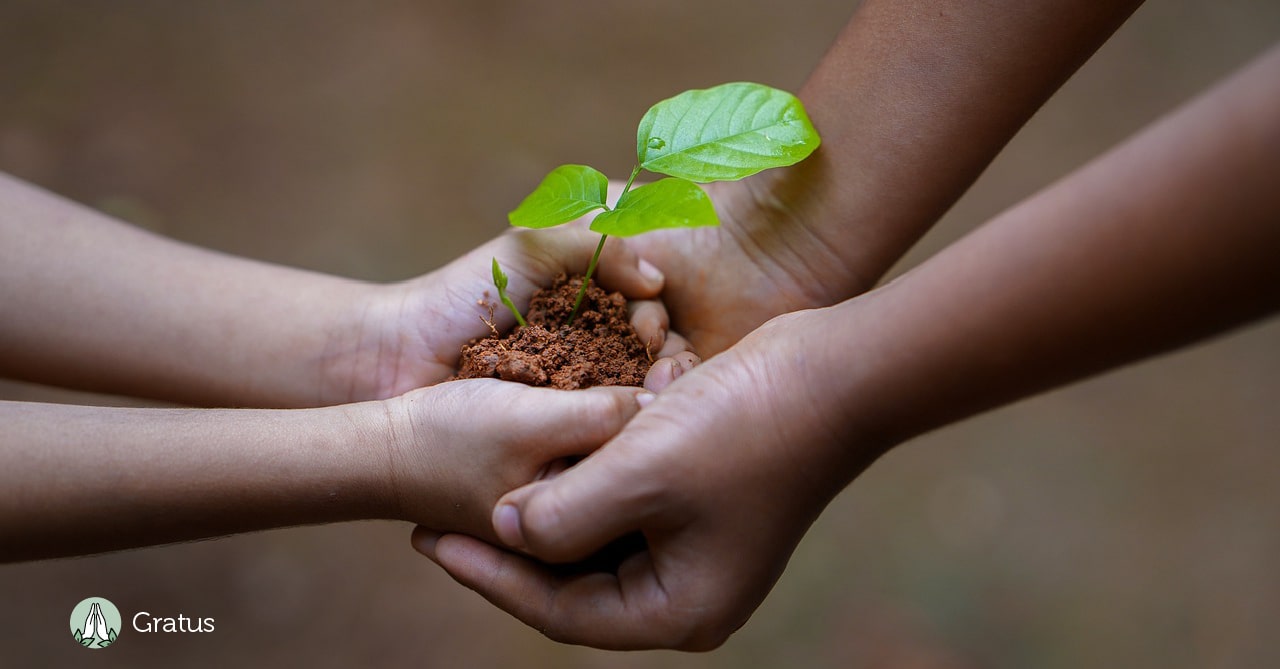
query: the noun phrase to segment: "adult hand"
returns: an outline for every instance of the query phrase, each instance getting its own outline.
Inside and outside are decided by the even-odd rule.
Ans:
[[[1014,400],[1204,338],[1280,311],[1279,200],[1272,178],[1280,164],[1280,146],[1280,90],[1264,85],[1280,77],[1280,48],[1274,48],[1225,81],[1116,149],[996,218],[893,283],[836,307],[777,318],[730,349],[680,378],[604,448],[560,477],[511,492],[494,511],[495,533],[508,545],[551,563],[580,559],[616,537],[642,531],[649,548],[608,573],[561,577],[532,561],[461,537],[417,534],[417,547],[463,583],[556,639],[614,648],[713,648],[746,619],[777,578],[800,536],[832,496],[889,445]],[[1138,187],[1124,176],[1145,174]]]
[[[497,534],[506,544],[549,563],[581,560],[616,538],[641,531],[649,548],[623,561],[616,573],[564,574],[537,561],[461,535],[440,535],[419,528],[413,544],[465,585],[555,640],[618,649],[665,647],[702,651],[719,645],[746,620],[772,587],[804,532],[832,497],[881,451],[876,445],[856,438],[843,410],[822,385],[827,376],[807,350],[823,346],[825,311],[809,311],[778,317],[721,355],[682,375],[604,448],[558,477],[529,485],[504,496],[493,514]]]

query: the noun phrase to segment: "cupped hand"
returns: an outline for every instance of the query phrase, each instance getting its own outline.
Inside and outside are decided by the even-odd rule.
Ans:
[[[534,291],[549,286],[559,274],[584,274],[600,237],[581,228],[572,226],[551,230],[511,230],[433,272],[406,282],[371,288],[353,315],[355,325],[332,337],[322,363],[321,396],[330,403],[393,397],[413,389],[445,381],[455,373],[462,345],[491,333],[490,323],[502,332],[514,326],[514,316],[500,304],[492,280],[491,259],[496,258],[509,278],[508,294],[518,307],[525,310]],[[620,292],[630,300],[631,323],[656,360],[690,349],[686,339],[668,331],[668,315],[662,303],[655,300],[664,286],[664,276],[650,264],[641,260],[622,239],[607,240],[594,278],[603,288]],[[672,361],[660,361],[668,371]]]
[[[564,469],[564,460],[588,455],[617,433],[655,395],[636,387],[600,387],[571,391],[537,388],[494,379],[475,379],[450,382],[416,390],[386,402],[387,431],[390,435],[388,485],[393,507],[388,515],[446,531],[462,532],[495,541],[490,519],[495,502],[506,492]]]
[[[601,450],[559,476],[517,489],[503,498],[492,515],[497,534],[507,546],[530,556],[506,551],[469,537],[416,530],[414,546],[446,569],[457,580],[555,640],[607,648],[624,649],[664,647],[699,651],[717,647],[750,616],[776,582],[803,533],[835,494],[884,450],[861,438],[851,412],[828,391],[831,362],[823,353],[838,349],[824,329],[825,309],[778,317],[724,353],[682,375]],[[544,564],[579,561],[617,538],[642,532],[648,548],[624,561],[615,572],[568,574]]]

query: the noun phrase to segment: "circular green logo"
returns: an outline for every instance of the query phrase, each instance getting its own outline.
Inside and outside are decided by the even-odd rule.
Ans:
[[[121,629],[122,618],[116,606],[108,600],[100,597],[90,597],[80,602],[73,608],[70,618],[70,627],[74,640],[84,647],[94,649],[104,648],[115,642]]]

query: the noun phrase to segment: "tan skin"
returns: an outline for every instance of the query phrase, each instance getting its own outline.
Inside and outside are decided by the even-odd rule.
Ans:
[[[494,511],[495,530],[507,545],[549,562],[571,561],[628,532],[643,531],[649,547],[610,573],[570,576],[546,570],[541,563],[463,536],[417,531],[414,544],[461,582],[554,639],[608,648],[714,649],[746,621],[779,577],[799,539],[828,502],[883,452],[908,438],[1021,397],[1213,335],[1280,310],[1280,191],[1274,186],[1280,163],[1280,48],[1274,48],[1234,77],[1096,161],[1010,210],[891,284],[829,308],[802,311],[775,318],[705,364],[685,374],[600,451],[563,475],[513,491]]]
[[[535,479],[563,457],[587,454],[617,432],[652,394],[635,388],[577,392],[537,390],[490,380],[439,383],[453,373],[461,344],[489,333],[488,310],[476,302],[492,289],[489,258],[498,257],[510,277],[510,294],[519,305],[562,272],[582,272],[598,237],[580,229],[505,234],[431,274],[398,284],[369,284],[221,254],[152,235],[15,180],[0,175],[0,373],[37,382],[198,404],[322,409],[123,409],[0,401],[0,561],[84,554],[291,525],[390,517],[491,538],[490,511],[502,493]],[[613,240],[601,265],[600,282],[635,299],[631,322],[660,358],[645,383],[659,390],[697,361],[679,335],[667,334],[667,314],[655,297],[664,280],[618,240]],[[496,327],[508,328],[514,316],[498,309]]]
[[[1137,4],[1046,1],[1031,3],[870,2],[865,4],[801,93],[825,137],[825,147],[800,169],[713,188],[725,225],[716,231],[659,233],[634,240],[669,279],[666,286],[627,254],[602,262],[602,281],[641,299],[662,290],[673,317],[707,352],[719,352],[771,317],[793,309],[824,305],[866,290],[971,182],[1013,132]],[[595,239],[571,231],[544,249],[544,237],[508,235],[432,275],[393,286],[376,286],[239,259],[178,245],[120,224],[0,176],[0,246],[13,252],[0,267],[0,304],[23,318],[7,318],[0,332],[0,374],[42,382],[203,405],[310,407],[390,398],[447,377],[459,343],[486,333],[473,297],[488,288],[487,258],[495,254],[507,269],[517,303],[557,270],[580,270]],[[633,314],[641,332],[660,332],[666,313],[651,305]],[[689,366],[690,358],[659,363],[653,375],[659,388]],[[105,414],[97,420],[123,422],[145,433],[152,415]],[[928,141],[905,142],[897,127],[905,127]],[[681,339],[667,339],[664,354],[683,349]],[[242,444],[262,444],[261,435],[242,435]],[[709,281],[711,267],[726,281]],[[500,327],[511,318],[499,310]],[[490,537],[483,526],[470,531]]]
[[[0,462],[0,528],[6,540],[0,545],[0,562],[78,555],[288,526],[374,518],[406,520],[494,538],[488,520],[492,506],[504,492],[544,475],[548,462],[588,454],[620,429],[653,395],[636,388],[597,388],[575,392],[548,390],[488,379],[440,384],[387,400],[309,409],[125,409],[0,401]]]
[[[431,273],[399,284],[374,284],[231,256],[160,237],[0,174],[0,308],[5,321],[0,330],[0,375],[54,385],[200,405],[264,407],[310,407],[388,398],[447,379],[453,373],[462,344],[489,333],[487,308],[477,303],[486,294],[496,304],[489,259],[496,257],[510,277],[509,293],[517,304],[525,307],[534,289],[550,284],[558,273],[584,273],[599,237],[584,230],[511,231]],[[599,267],[601,284],[637,301],[631,320],[659,358],[688,348],[681,338],[666,341],[667,312],[654,299],[665,279],[619,239],[607,245]],[[501,307],[492,315],[501,330],[514,325],[514,316]]]
[[[675,326],[705,358],[718,353],[773,316],[803,308],[827,306],[866,291],[938,220],[1047,98],[1116,30],[1141,2],[1091,2],[1080,0],[971,2],[870,0],[863,3],[798,94],[822,136],[822,146],[807,160],[786,170],[771,170],[740,182],[708,185],[723,223],[719,228],[655,232],[629,240],[638,251],[667,274],[663,297]]]

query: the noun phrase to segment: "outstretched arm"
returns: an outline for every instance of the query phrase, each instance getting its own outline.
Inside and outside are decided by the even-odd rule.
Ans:
[[[812,157],[791,168],[769,171],[740,182],[713,185],[709,190],[725,223],[718,229],[653,233],[633,240],[637,248],[669,276],[663,298],[671,312],[674,328],[688,336],[702,356],[718,353],[769,318],[796,309],[830,305],[868,290],[942,216],[1029,118],[1142,2],[1138,1],[1037,0],[957,3],[938,0],[870,0],[864,2],[799,93],[824,142]]]
[[[832,497],[888,448],[914,435],[1045,389],[1206,337],[1280,310],[1280,191],[1274,182],[1280,167],[1280,48],[1275,48],[1234,77],[1112,152],[1009,211],[898,280],[878,290],[835,307],[786,315],[771,321],[725,353],[684,375],[601,451],[559,477],[512,492],[494,511],[495,530],[505,543],[552,562],[574,560],[627,533],[643,531],[649,547],[612,573],[566,577],[467,537],[417,532],[415,545],[466,585],[556,639],[614,648],[656,647],[713,649],[744,623],[778,578],[798,540]]]
[[[490,257],[496,257],[511,276],[512,298],[525,306],[535,289],[549,286],[558,273],[584,272],[598,237],[580,229],[505,234],[431,274],[396,284],[372,284],[227,255],[160,237],[0,174],[0,375],[87,390],[156,398],[198,405],[280,407],[319,406],[385,398],[445,380],[455,371],[461,345],[488,334],[486,307],[476,304],[488,293],[491,298]],[[608,244],[599,282],[634,299],[653,298],[662,287],[662,276],[640,261],[621,239]],[[643,341],[656,343],[654,353],[673,354],[683,348],[677,341],[664,352],[666,313],[657,302],[639,302],[632,318]],[[512,325],[512,317],[500,308],[494,317],[500,328]]]
[[[97,212],[0,174],[0,375],[89,390],[152,397],[197,404],[301,406],[317,403],[324,355],[332,340],[354,338],[361,314],[350,312],[364,302],[367,284],[239,258],[179,243],[113,220]]]
[[[77,555],[287,526],[372,518],[398,519],[493,538],[488,518],[493,504],[505,491],[533,480],[561,458],[585,455],[616,433],[651,395],[635,388],[597,388],[581,391],[557,391],[486,379],[441,384],[386,401],[300,410],[125,409],[0,401],[0,562]]]

